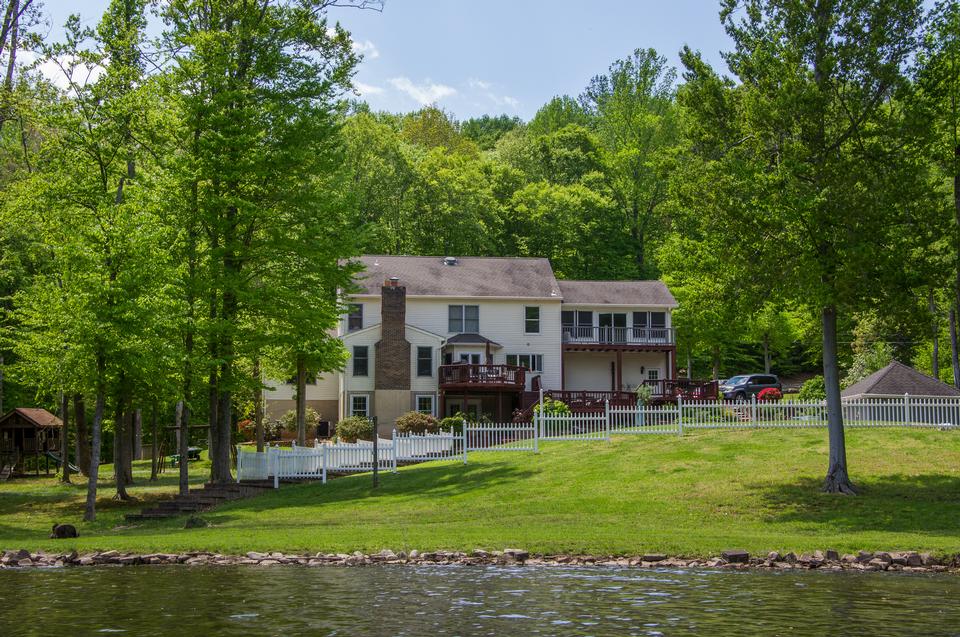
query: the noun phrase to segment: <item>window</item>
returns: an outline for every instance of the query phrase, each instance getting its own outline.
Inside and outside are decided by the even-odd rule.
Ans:
[[[473,305],[450,305],[448,308],[448,331],[452,333],[479,333],[479,306]]]
[[[507,365],[519,366],[525,368],[529,371],[536,372],[543,372],[543,356],[539,354],[507,354],[506,359]]]
[[[363,304],[351,304],[350,306],[347,323],[348,323],[347,327],[350,332],[359,330],[363,328]]]
[[[369,365],[368,350],[368,346],[354,346],[353,351],[353,376],[368,376]]]
[[[434,415],[434,395],[430,394],[416,395],[416,411],[425,414]]]
[[[540,308],[537,306],[525,306],[525,333],[529,334],[534,333],[540,333]]]
[[[433,347],[417,347],[417,377],[429,377],[433,375]]]
[[[659,369],[648,369],[647,374],[648,380],[654,381],[659,380]]]
[[[654,329],[662,329],[666,327],[666,312],[650,312],[650,327]]]
[[[459,361],[462,363],[472,364],[477,365],[481,364],[481,355],[478,353],[459,353]]]
[[[351,396],[351,409],[350,416],[356,416],[369,417],[369,396],[365,394],[355,394]]]

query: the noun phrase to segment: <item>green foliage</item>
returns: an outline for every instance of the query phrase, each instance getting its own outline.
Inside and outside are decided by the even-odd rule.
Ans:
[[[825,399],[826,393],[824,379],[822,375],[817,375],[804,382],[798,395],[798,400],[802,402],[817,402]]]
[[[645,384],[641,384],[636,387],[635,393],[638,401],[639,402],[645,405],[649,403],[653,395],[653,387],[649,385]]]
[[[552,398],[548,396],[544,398],[542,405],[538,402],[533,409],[534,413],[538,414],[542,413],[546,415],[568,415],[572,413],[568,405],[561,401],[552,399]]]
[[[295,410],[289,410],[280,417],[279,421],[283,430],[292,433],[297,433],[298,429],[297,422],[297,415]],[[307,407],[305,413],[305,420],[307,432],[315,431],[321,420],[322,416],[310,407]]]
[[[467,414],[459,413],[452,416],[445,417],[439,421],[439,429],[444,431],[458,433],[462,433],[463,429],[463,422],[469,418],[465,415]]]
[[[503,114],[498,116],[484,115],[480,117],[468,119],[461,124],[460,131],[464,137],[474,142],[481,150],[488,151],[494,148],[501,137],[508,132],[522,126],[522,121],[517,117],[513,117]]]
[[[440,422],[431,415],[414,411],[410,411],[396,419],[396,428],[399,433],[415,433],[419,434],[426,433],[436,433],[441,426]]]
[[[335,432],[337,437],[340,441],[347,442],[355,442],[358,440],[372,440],[374,433],[374,427],[372,421],[362,416],[351,416],[340,420],[336,425]]]

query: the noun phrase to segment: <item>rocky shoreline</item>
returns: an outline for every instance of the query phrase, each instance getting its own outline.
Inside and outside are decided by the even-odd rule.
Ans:
[[[378,553],[366,554],[358,551],[351,554],[335,553],[296,554],[249,552],[244,555],[225,555],[211,552],[159,553],[140,554],[119,552],[114,550],[79,554],[75,551],[64,553],[31,552],[24,549],[4,551],[0,561],[0,569],[44,568],[113,565],[127,566],[146,565],[228,566],[242,565],[255,566],[353,567],[373,565],[532,565],[629,567],[646,568],[697,568],[799,570],[918,572],[945,572],[960,573],[960,554],[947,558],[939,558],[926,553],[908,552],[867,552],[841,555],[831,550],[800,554],[771,552],[764,556],[753,556],[742,550],[724,551],[719,557],[691,559],[657,554],[645,554],[631,557],[559,554],[555,555],[532,554],[524,549],[507,549],[500,551],[475,550],[469,553],[444,551],[421,552],[416,550],[396,552],[386,549]]]

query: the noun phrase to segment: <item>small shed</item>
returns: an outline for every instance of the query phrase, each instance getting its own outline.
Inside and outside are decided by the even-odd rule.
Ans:
[[[63,424],[59,418],[42,408],[16,408],[0,417],[0,476],[5,477],[13,473],[24,473],[28,457],[34,457],[34,470],[38,475],[42,457],[45,465],[45,471],[49,474],[50,458],[47,454],[59,454],[60,440]]]
[[[893,359],[890,364],[843,390],[841,394],[843,399],[900,398],[906,395],[918,398],[960,397],[960,390],[935,378]]]
[[[845,418],[948,425],[960,425],[960,390],[894,359],[890,364],[840,392],[843,400],[847,405],[844,409]]]

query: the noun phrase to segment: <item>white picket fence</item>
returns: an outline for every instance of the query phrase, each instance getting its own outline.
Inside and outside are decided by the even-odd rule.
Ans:
[[[827,426],[826,402],[758,401],[754,399],[748,402],[698,401],[678,400],[676,404],[604,407],[603,412],[535,415],[532,423],[463,423],[461,431],[418,434],[393,432],[393,438],[351,443],[315,443],[314,447],[269,448],[260,453],[237,446],[237,480],[273,480],[276,487],[282,479],[318,479],[326,482],[328,473],[371,472],[375,465],[379,471],[396,471],[398,463],[459,459],[467,464],[469,452],[539,452],[539,440],[589,442],[610,440],[612,435],[655,434],[683,435],[684,431],[716,429],[814,428]],[[844,426],[849,428],[880,427],[935,428],[960,431],[960,398],[919,398],[906,396],[893,398],[847,400],[841,404]]]

